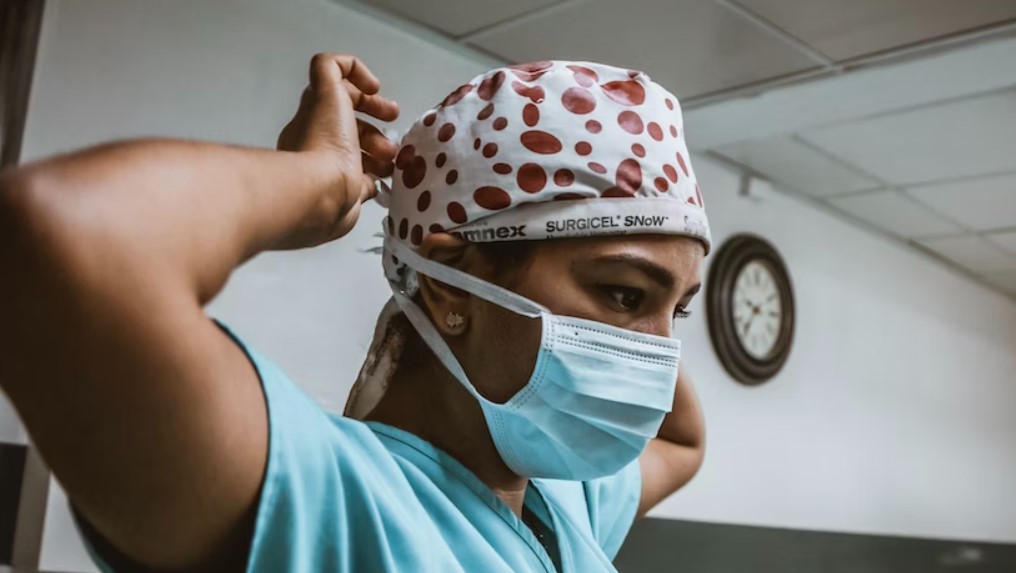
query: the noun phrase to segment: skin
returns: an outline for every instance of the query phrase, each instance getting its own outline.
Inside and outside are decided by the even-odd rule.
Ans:
[[[13,403],[38,448],[78,510],[115,549],[141,566],[166,571],[240,571],[245,565],[267,453],[267,414],[257,375],[240,349],[208,319],[202,308],[222,289],[234,268],[263,250],[311,247],[344,236],[356,223],[361,203],[373,195],[373,177],[390,175],[396,146],[354,112],[389,122],[398,116],[398,105],[378,94],[381,85],[362,62],[351,56],[319,53],[311,62],[309,83],[296,114],[280,135],[277,151],[171,140],[132,141],[105,145],[0,172],[0,311],[0,387]],[[690,388],[681,383],[673,414],[643,458],[645,508],[689,479],[701,457],[701,423]],[[655,331],[666,328],[662,308],[678,301],[678,289],[692,285],[689,259],[673,239],[665,264],[679,275],[680,288],[655,295],[652,312],[613,315],[586,297],[572,310]],[[430,283],[425,288],[434,305],[462,304],[469,317],[469,335],[454,336],[455,350],[471,373],[485,367],[472,354],[483,350],[478,329],[492,333],[500,312]],[[521,491],[520,480],[502,472],[479,439],[457,455],[508,500]],[[454,257],[457,248],[467,269],[482,263],[446,234],[427,241],[427,256]],[[484,392],[507,396],[523,374],[518,367],[485,383]],[[539,281],[522,278],[518,287],[537,300],[566,300],[535,292]],[[468,416],[469,404],[450,396],[454,389],[445,384],[451,410]],[[541,250],[533,265],[553,266],[552,249]],[[451,436],[452,427],[437,433],[433,419],[425,436]],[[533,338],[528,335],[514,352],[524,356]],[[520,334],[533,326],[513,323]]]

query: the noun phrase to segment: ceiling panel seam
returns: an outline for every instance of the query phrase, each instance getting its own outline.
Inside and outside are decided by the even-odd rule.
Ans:
[[[472,42],[482,36],[512,25],[525,22],[585,3],[590,0],[560,0],[555,3],[535,8],[503,19],[457,36],[449,36],[462,44],[476,45]]]
[[[915,252],[937,262],[953,272],[970,280],[1016,303],[1016,292],[1008,292],[998,285],[991,282],[983,275],[961,266],[922,245],[915,240],[896,235],[878,226],[839,208],[822,198],[811,196],[783,182],[775,182],[772,188],[776,192],[809,205],[824,213],[844,222],[867,231],[898,245],[911,248],[911,252]],[[713,150],[704,151],[705,155],[747,176],[753,176],[768,181],[773,180],[757,170]]]
[[[734,0],[710,0],[714,3],[730,11],[760,29],[765,33],[781,41],[832,72],[842,71],[842,67],[834,60],[806,42],[758,14],[746,8]]]
[[[883,118],[895,115],[963,102],[967,100],[1005,94],[1009,91],[1016,98],[1016,74],[1014,74],[1012,82],[1007,85],[978,92],[970,93],[917,103],[892,109],[882,110],[872,113],[862,114],[846,119],[837,119],[832,121],[817,123],[807,127],[807,131],[812,132],[834,127]],[[803,132],[801,137],[808,137]]]

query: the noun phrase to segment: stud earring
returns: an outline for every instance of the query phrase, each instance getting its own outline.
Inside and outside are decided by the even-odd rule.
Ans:
[[[462,327],[465,323],[465,317],[459,313],[453,312],[449,312],[446,317],[445,322],[448,327],[452,329],[458,329]]]

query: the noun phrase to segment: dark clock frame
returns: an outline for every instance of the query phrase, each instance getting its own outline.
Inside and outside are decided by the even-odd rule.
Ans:
[[[707,323],[713,347],[721,363],[730,375],[740,383],[751,386],[762,384],[777,374],[782,368],[790,354],[795,329],[796,315],[792,283],[784,261],[772,244],[758,236],[747,234],[738,234],[727,240],[715,254],[707,277],[706,299]],[[769,356],[761,360],[754,357],[743,348],[737,336],[733,308],[733,297],[736,278],[743,267],[756,260],[769,268],[777,284],[783,317],[777,339]]]

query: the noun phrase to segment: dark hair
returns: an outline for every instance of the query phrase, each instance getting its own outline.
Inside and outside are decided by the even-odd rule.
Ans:
[[[501,286],[510,286],[514,280],[516,273],[526,267],[530,261],[537,245],[531,241],[505,241],[507,242],[471,243],[494,267],[495,282]],[[394,349],[398,357],[395,373],[403,369],[418,370],[433,359],[433,354],[404,314],[399,313],[392,317],[384,336],[382,344],[401,344],[401,349]],[[425,308],[422,298],[418,292],[413,299],[420,308]]]

